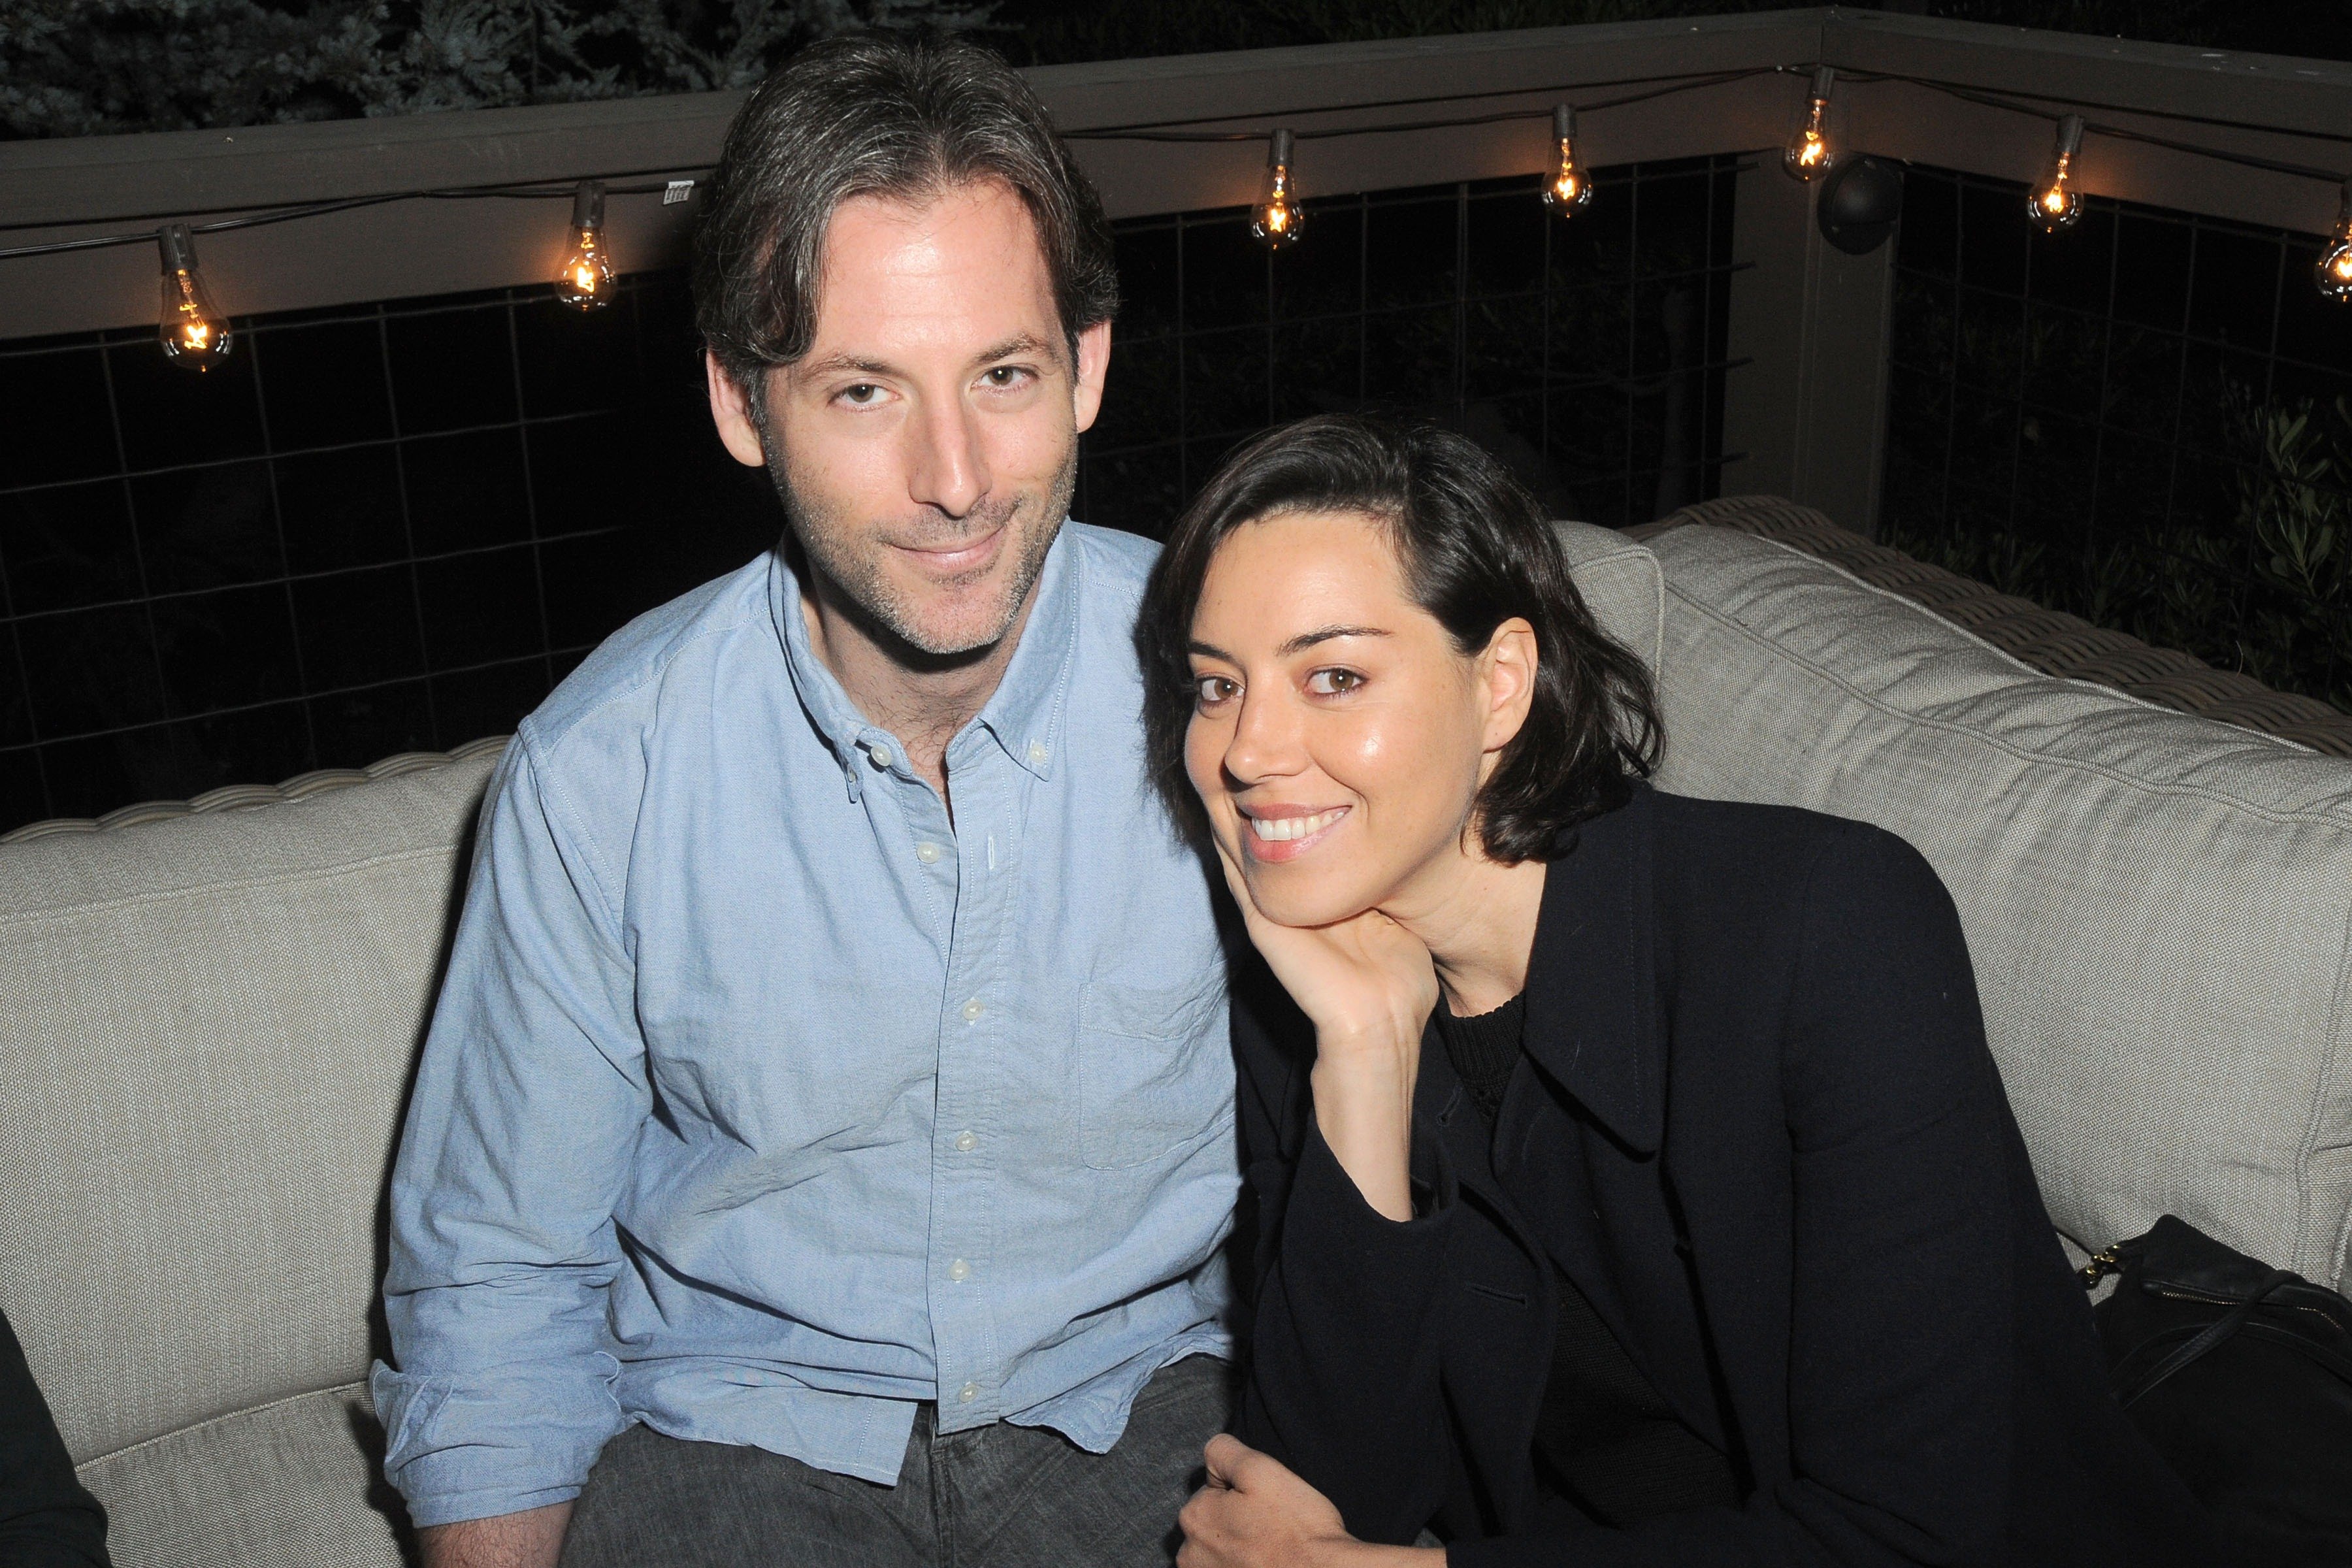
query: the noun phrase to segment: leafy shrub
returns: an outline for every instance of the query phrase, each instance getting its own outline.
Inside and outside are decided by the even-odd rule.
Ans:
[[[2217,507],[2175,506],[2170,516],[2120,532],[2111,521],[2099,543],[2085,552],[2069,552],[2049,530],[2022,518],[1969,528],[1906,516],[1891,520],[1889,541],[1908,552],[2011,593],[2251,676],[2273,689],[2310,696],[2352,712],[2352,399],[2323,405],[2307,398],[2265,403],[2249,389],[2232,384],[2226,390],[2219,429],[2221,464],[2234,475]]]
[[[990,19],[985,0],[0,0],[0,132],[17,138],[217,127],[746,87],[795,47],[812,38],[856,27],[969,29]]]

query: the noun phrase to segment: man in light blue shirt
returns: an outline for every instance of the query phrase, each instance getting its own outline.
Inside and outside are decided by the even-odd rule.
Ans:
[[[1154,548],[1066,521],[1076,446],[1101,397],[1116,289],[1100,207],[1019,78],[982,50],[863,39],[812,47],[755,92],[731,131],[698,241],[696,286],[716,420],[730,452],[772,473],[791,526],[780,549],[625,627],[523,722],[491,786],[465,910],[394,1174],[386,1303],[394,1355],[372,1385],[429,1568],[550,1563],[1162,1564],[1203,1443],[1227,1414],[1224,1243],[1237,1184],[1223,963],[1207,879],[1143,776],[1133,616]]]

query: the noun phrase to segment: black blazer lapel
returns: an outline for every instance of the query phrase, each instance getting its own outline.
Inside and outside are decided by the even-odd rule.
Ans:
[[[1661,1159],[1667,1131],[1668,1053],[1659,1005],[1653,870],[1654,796],[1639,784],[1627,805],[1580,825],[1549,865],[1528,974],[1526,1051],[1542,1082],[1523,1072],[1500,1110],[1496,1147],[1498,1175],[1538,1237],[1664,1398],[1696,1431],[1722,1447],[1726,1437],[1696,1300],[1689,1252]]]

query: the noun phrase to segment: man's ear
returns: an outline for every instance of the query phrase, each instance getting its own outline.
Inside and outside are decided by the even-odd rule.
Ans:
[[[1522,729],[1533,702],[1539,667],[1539,647],[1530,622],[1516,616],[1502,622],[1496,629],[1480,660],[1486,712],[1483,747],[1489,753],[1501,751]]]
[[[1077,357],[1073,387],[1075,427],[1081,434],[1091,426],[1099,413],[1111,347],[1111,323],[1107,321],[1083,331],[1076,338]]]
[[[724,447],[736,460],[748,466],[763,467],[767,458],[761,434],[754,421],[744,392],[708,349],[705,353],[706,378],[712,417]]]

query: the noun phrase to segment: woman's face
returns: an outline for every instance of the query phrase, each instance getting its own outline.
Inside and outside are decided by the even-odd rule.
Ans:
[[[1300,512],[1245,523],[1225,538],[1213,557],[1192,622],[1191,653],[1196,702],[1186,737],[1186,768],[1223,850],[1241,868],[1259,911],[1279,924],[1325,925],[1378,907],[1394,911],[1463,854],[1473,802],[1496,753],[1518,730],[1532,680],[1533,637],[1524,620],[1507,621],[1484,654],[1465,658],[1440,623],[1409,597],[1385,527],[1358,513]]]

